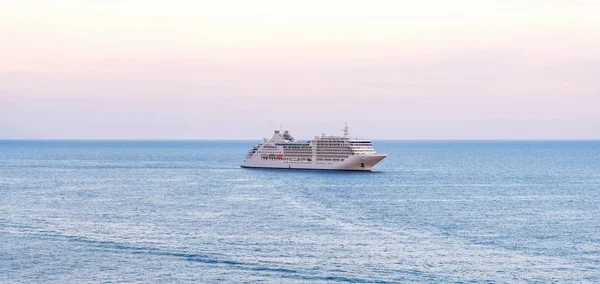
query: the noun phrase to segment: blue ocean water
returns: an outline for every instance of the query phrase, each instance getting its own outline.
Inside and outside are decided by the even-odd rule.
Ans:
[[[243,169],[238,166],[255,141],[0,141],[0,282],[44,282],[67,283],[105,282],[225,282],[320,283],[341,282],[364,283],[409,282],[600,282],[600,141],[491,141],[485,142],[375,141],[376,150],[390,155],[371,172],[345,172]]]

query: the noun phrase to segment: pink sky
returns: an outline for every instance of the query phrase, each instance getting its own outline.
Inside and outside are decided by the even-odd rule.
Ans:
[[[40,1],[0,1],[0,139],[36,138],[79,139],[190,139],[239,138],[260,139],[282,124],[298,138],[309,138],[322,132],[338,133],[345,122],[349,123],[354,133],[374,139],[600,139],[600,16],[600,2],[594,1],[432,1],[302,1],[291,4],[286,1]]]

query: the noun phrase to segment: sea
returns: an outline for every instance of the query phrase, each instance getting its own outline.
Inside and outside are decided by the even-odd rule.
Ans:
[[[245,155],[257,141],[26,141],[0,141],[0,283],[408,283],[413,282],[446,283],[600,282],[600,141],[374,141],[375,150],[389,155],[372,172],[248,169],[239,167]]]

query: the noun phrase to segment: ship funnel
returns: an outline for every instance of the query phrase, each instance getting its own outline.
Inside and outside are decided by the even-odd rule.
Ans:
[[[284,139],[291,141],[295,140],[294,139],[292,135],[291,137],[291,134],[289,134],[288,130],[285,130],[283,134]]]
[[[270,141],[273,142],[280,142],[284,140],[286,140],[281,134],[280,130],[275,130],[273,135]]]

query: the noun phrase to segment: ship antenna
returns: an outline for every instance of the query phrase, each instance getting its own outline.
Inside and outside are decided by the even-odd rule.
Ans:
[[[345,126],[343,129],[344,137],[345,137],[349,136],[350,132],[349,134],[349,128],[347,123],[346,121]]]

